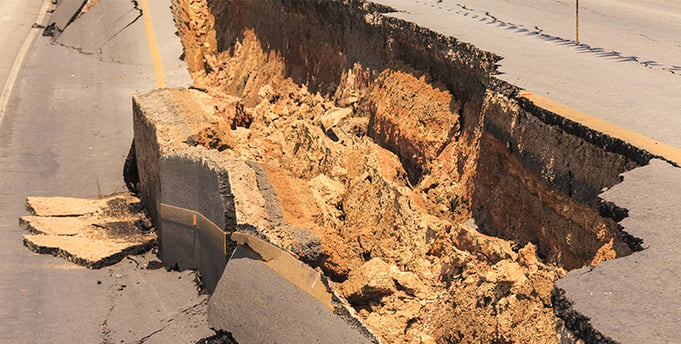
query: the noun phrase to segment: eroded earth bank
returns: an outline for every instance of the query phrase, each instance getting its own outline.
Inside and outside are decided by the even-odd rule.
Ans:
[[[520,98],[517,89],[494,78],[498,56],[386,16],[390,9],[360,1],[265,1],[177,0],[174,10],[185,49],[184,57],[195,82],[193,89],[166,91],[165,96],[186,115],[185,130],[166,133],[178,147],[202,146],[231,164],[256,165],[265,173],[281,206],[282,218],[275,221],[265,202],[255,197],[241,200],[250,204],[250,225],[269,240],[325,274],[332,288],[348,301],[368,329],[387,343],[556,343],[562,334],[563,321],[554,315],[553,283],[568,270],[626,255],[637,249],[637,241],[619,229],[616,209],[599,201],[598,192],[619,182],[619,174],[646,162],[648,157],[619,142],[613,141],[537,108]],[[256,182],[243,176],[243,196]]]

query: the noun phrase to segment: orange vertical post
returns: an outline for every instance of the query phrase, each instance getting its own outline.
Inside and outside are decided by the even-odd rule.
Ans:
[[[576,42],[578,43],[580,42],[579,37],[579,0],[576,0]]]

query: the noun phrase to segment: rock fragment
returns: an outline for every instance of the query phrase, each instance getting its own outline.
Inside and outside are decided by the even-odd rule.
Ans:
[[[358,304],[369,301],[379,299],[384,296],[395,293],[397,289],[392,277],[390,265],[379,258],[373,258],[349,274],[348,280],[343,283],[343,290],[346,297],[351,304]]]
[[[353,110],[350,108],[333,108],[325,112],[320,121],[322,126],[325,131],[337,126],[347,117],[352,114]]]
[[[462,224],[457,226],[458,232],[454,239],[454,243],[459,249],[484,256],[490,263],[495,263],[505,259],[516,260],[517,254],[512,250],[510,242],[499,238],[485,235],[475,230],[477,229],[465,224]]]
[[[334,206],[337,206],[342,200],[343,196],[345,192],[345,188],[343,184],[330,178],[325,175],[321,174],[316,177],[310,180],[309,184],[313,191],[315,196],[322,200],[327,204]]]
[[[394,280],[400,288],[404,290],[408,294],[414,296],[420,297],[424,297],[427,287],[419,278],[415,273],[409,272],[400,271],[396,266],[391,266],[391,272]]]
[[[483,277],[486,281],[494,283],[510,283],[513,285],[522,285],[527,279],[524,269],[517,262],[506,260],[502,260],[493,266],[492,269]]]

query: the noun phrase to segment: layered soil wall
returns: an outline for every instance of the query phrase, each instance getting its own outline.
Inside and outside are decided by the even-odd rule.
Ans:
[[[244,160],[267,178],[281,206],[281,214],[264,213],[269,220],[255,226],[274,242],[323,271],[357,311],[368,327],[387,342],[555,342],[557,338],[550,294],[555,280],[571,269],[626,255],[636,248],[634,240],[623,233],[597,194],[619,182],[619,174],[647,162],[649,156],[619,141],[604,136],[539,109],[518,96],[518,88],[493,78],[499,57],[462,42],[383,15],[391,9],[361,1],[261,1],[177,0],[174,9],[185,48],[185,58],[198,90],[204,93],[205,122],[184,138],[185,144],[204,146],[232,159]]]

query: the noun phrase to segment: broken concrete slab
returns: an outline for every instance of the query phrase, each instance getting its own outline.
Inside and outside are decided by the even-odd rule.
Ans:
[[[342,316],[343,310],[326,302],[320,302],[319,298],[311,293],[309,288],[326,289],[321,275],[316,271],[317,278],[307,282],[312,282],[307,291],[292,283],[286,276],[269,266],[281,258],[270,258],[272,246],[251,237],[249,242],[244,241],[239,245],[230,259],[218,286],[209,301],[208,314],[210,326],[217,330],[229,331],[237,342],[247,342],[251,343],[275,341],[289,343],[368,343],[377,342],[375,338],[350,316]],[[282,255],[287,256],[284,251],[277,251]],[[306,266],[314,276],[315,271]],[[269,248],[265,250],[260,245],[265,245]],[[328,290],[324,292],[330,297]],[[306,268],[301,263],[301,269]]]
[[[233,231],[235,227],[234,202],[227,173],[218,167],[201,160],[192,155],[173,155],[162,157],[159,166],[160,197],[158,201],[160,206],[159,233],[160,255],[167,266],[175,266],[179,269],[197,269],[201,272],[204,286],[210,291],[214,290],[226,263],[226,254],[228,250],[225,231]],[[181,222],[173,213],[178,209],[187,209],[196,213],[191,221]],[[224,190],[224,194],[219,191]]]
[[[144,214],[139,199],[127,192],[98,199],[86,199],[55,197],[32,197],[27,200],[27,207],[35,216],[24,216],[19,219],[20,226],[31,233],[23,236],[24,245],[36,253],[49,254],[63,258],[74,263],[95,269],[116,263],[128,255],[141,253],[150,249],[156,243],[156,234],[152,231],[151,224]]]
[[[675,343],[681,335],[681,329],[678,325],[681,306],[681,291],[678,286],[679,268],[681,261],[678,251],[681,234],[681,204],[678,200],[681,193],[681,169],[661,160],[652,160],[649,165],[622,174],[624,181],[600,195],[606,202],[612,202],[629,214],[621,223],[625,232],[642,239],[643,250],[626,257],[604,262],[598,265],[570,271],[565,278],[558,280],[553,297],[557,315],[564,321],[566,328],[573,333],[562,333],[567,337],[573,334],[588,343]]]
[[[131,212],[135,213],[141,210],[138,198],[130,194],[117,194],[98,198],[81,198],[59,197],[27,197],[26,208],[31,214],[38,216],[80,216],[88,214],[93,214],[108,209],[112,211],[116,208],[116,204],[127,204],[134,207],[139,207]],[[118,206],[119,210],[115,211],[119,213],[126,211]]]
[[[52,15],[48,21],[45,29],[43,33],[44,36],[51,36],[58,37],[65,29],[77,16],[87,1],[88,0],[60,0]]]
[[[99,1],[93,7],[79,17],[60,35],[54,40],[59,44],[76,50],[83,54],[94,55],[105,61],[110,61],[135,64],[143,64],[144,60],[139,60],[139,56],[144,56],[143,52],[148,49],[147,41],[132,38],[137,37],[142,37],[146,35],[144,26],[142,22],[142,10],[136,6],[136,2],[126,1]]]
[[[89,229],[94,219],[87,217],[59,217],[25,216],[19,219],[20,226],[26,230],[34,234],[43,235],[70,236],[74,236]]]
[[[147,251],[152,247],[156,236],[152,236],[135,242],[123,241],[119,242],[108,240],[100,240],[79,236],[68,236],[24,235],[24,245],[36,253],[45,254],[49,254],[63,258],[73,263],[93,269],[97,269],[114,264],[120,261],[128,255],[136,255]]]

